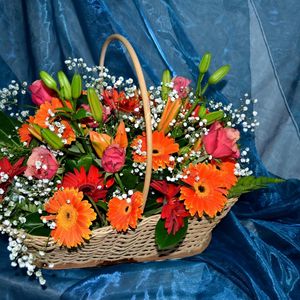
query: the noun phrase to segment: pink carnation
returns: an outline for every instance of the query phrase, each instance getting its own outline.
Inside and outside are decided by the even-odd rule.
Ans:
[[[207,153],[211,155],[215,158],[224,158],[226,157],[239,158],[240,152],[236,142],[240,139],[240,134],[238,130],[231,128],[224,128],[219,122],[215,122],[210,128],[208,135],[203,137],[203,142]]]
[[[192,81],[184,77],[176,76],[178,77],[173,78],[172,83],[173,81],[173,89],[177,91],[178,95],[181,98],[186,98],[189,92],[189,85],[191,82]]]
[[[27,168],[24,174],[27,177],[31,176],[38,179],[52,179],[55,175],[58,169],[59,164],[53,154],[47,149],[43,147],[37,147],[32,150],[32,153],[29,158],[27,162]]]

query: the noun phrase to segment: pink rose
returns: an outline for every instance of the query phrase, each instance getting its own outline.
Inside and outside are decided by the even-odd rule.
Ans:
[[[29,158],[27,162],[27,168],[24,174],[27,177],[31,176],[36,178],[39,179],[52,179],[55,175],[58,169],[58,163],[56,159],[52,153],[47,149],[43,147],[37,147],[32,150],[32,153]]]
[[[125,163],[125,157],[126,153],[125,149],[121,147],[117,144],[113,144],[113,145],[108,146],[104,152],[101,160],[103,169],[107,172],[111,173],[115,173],[121,170]]]
[[[39,106],[45,102],[48,101],[52,100],[50,99],[56,96],[56,92],[48,88],[42,81],[43,80],[35,80],[29,87],[29,89],[32,94],[31,96],[32,98],[33,103],[34,103]]]
[[[178,95],[181,98],[186,98],[189,92],[189,87],[188,87],[191,82],[192,81],[184,77],[176,76],[178,77],[173,78],[172,83],[173,81],[173,89],[177,91]]]
[[[240,157],[240,152],[236,143],[240,139],[240,134],[238,130],[231,128],[224,128],[219,122],[215,122],[210,128],[209,133],[203,137],[203,142],[207,153],[211,155],[215,158],[223,158],[227,157],[238,158]]]

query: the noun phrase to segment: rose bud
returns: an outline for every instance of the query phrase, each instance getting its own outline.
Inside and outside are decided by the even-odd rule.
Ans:
[[[52,100],[50,99],[56,96],[56,92],[48,88],[42,81],[43,80],[35,80],[29,87],[29,89],[32,95],[31,95],[33,103],[34,103],[39,106],[45,102],[48,101]]]
[[[125,159],[126,153],[125,149],[121,147],[117,144],[114,144],[107,147],[103,154],[102,160],[101,161],[103,169],[107,172],[111,173],[115,173],[121,170],[123,167],[125,163]]]
[[[203,137],[203,143],[207,153],[211,155],[215,158],[224,158],[226,157],[239,158],[240,152],[236,143],[240,137],[240,134],[238,130],[231,128],[224,128],[219,122],[215,122],[210,128],[209,133]]]

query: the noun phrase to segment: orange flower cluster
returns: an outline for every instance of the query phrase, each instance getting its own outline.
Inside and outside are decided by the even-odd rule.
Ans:
[[[19,130],[20,141],[29,144],[33,136],[42,141],[42,138],[40,132],[41,128],[49,128],[49,126],[53,126],[53,129],[56,134],[60,134],[60,128],[62,129],[61,138],[66,141],[66,144],[70,144],[77,139],[74,131],[68,121],[62,119],[55,115],[63,105],[61,101],[57,98],[52,98],[52,99],[41,104],[34,117],[32,116],[26,121],[29,122],[22,125]],[[71,108],[71,104],[68,102],[66,102],[68,107]]]

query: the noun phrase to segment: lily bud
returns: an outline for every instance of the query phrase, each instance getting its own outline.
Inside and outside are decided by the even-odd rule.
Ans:
[[[204,106],[200,106],[200,108],[198,114],[199,117],[202,118],[205,116],[206,112],[206,107]]]
[[[94,120],[100,124],[102,124],[103,112],[101,104],[98,96],[94,88],[88,88],[87,95],[89,104],[91,111],[92,117],[93,115]]]
[[[72,92],[72,98],[76,100],[77,99],[80,97],[82,90],[82,80],[80,75],[78,74],[74,74],[72,80],[71,86]]]
[[[58,91],[57,84],[55,80],[51,75],[44,71],[42,71],[38,74],[40,74],[40,77],[44,84],[49,88],[53,90]]]
[[[206,52],[203,56],[198,67],[199,69],[200,74],[203,74],[207,72],[209,68],[211,60],[211,54],[210,52]]]
[[[105,134],[101,134],[94,131],[90,131],[90,140],[94,149],[96,152],[99,158],[102,158],[103,154],[107,147],[111,145],[112,141],[112,139],[109,135]]]
[[[162,77],[162,91],[161,89],[162,99],[165,101],[167,101],[168,97],[168,95],[170,88],[165,85],[168,84],[172,81],[170,80],[172,80],[170,71],[167,69],[165,70],[164,71]]]
[[[230,70],[230,65],[225,65],[221,67],[210,76],[208,80],[208,84],[212,85],[216,84],[222,80],[228,73]]]
[[[72,97],[71,86],[69,81],[67,77],[63,71],[59,71],[57,74],[59,83],[61,88],[63,91],[63,95],[65,98],[70,100]]]
[[[47,143],[49,145],[53,148],[53,149],[58,150],[64,147],[64,145],[61,139],[61,138],[58,137],[57,134],[48,129],[42,129],[41,132],[41,134],[43,138]]]
[[[29,124],[29,125],[28,129],[31,134],[36,138],[41,141],[42,141],[41,131],[41,127],[35,124]]]
[[[119,125],[117,129],[116,135],[114,140],[116,144],[117,144],[122,148],[127,148],[128,144],[127,133],[126,133],[124,121],[122,120]]]
[[[224,112],[220,110],[221,111],[217,111],[209,113],[206,116],[205,114],[205,118],[207,121],[206,125],[209,125],[216,121],[221,120],[223,118],[224,114]]]

